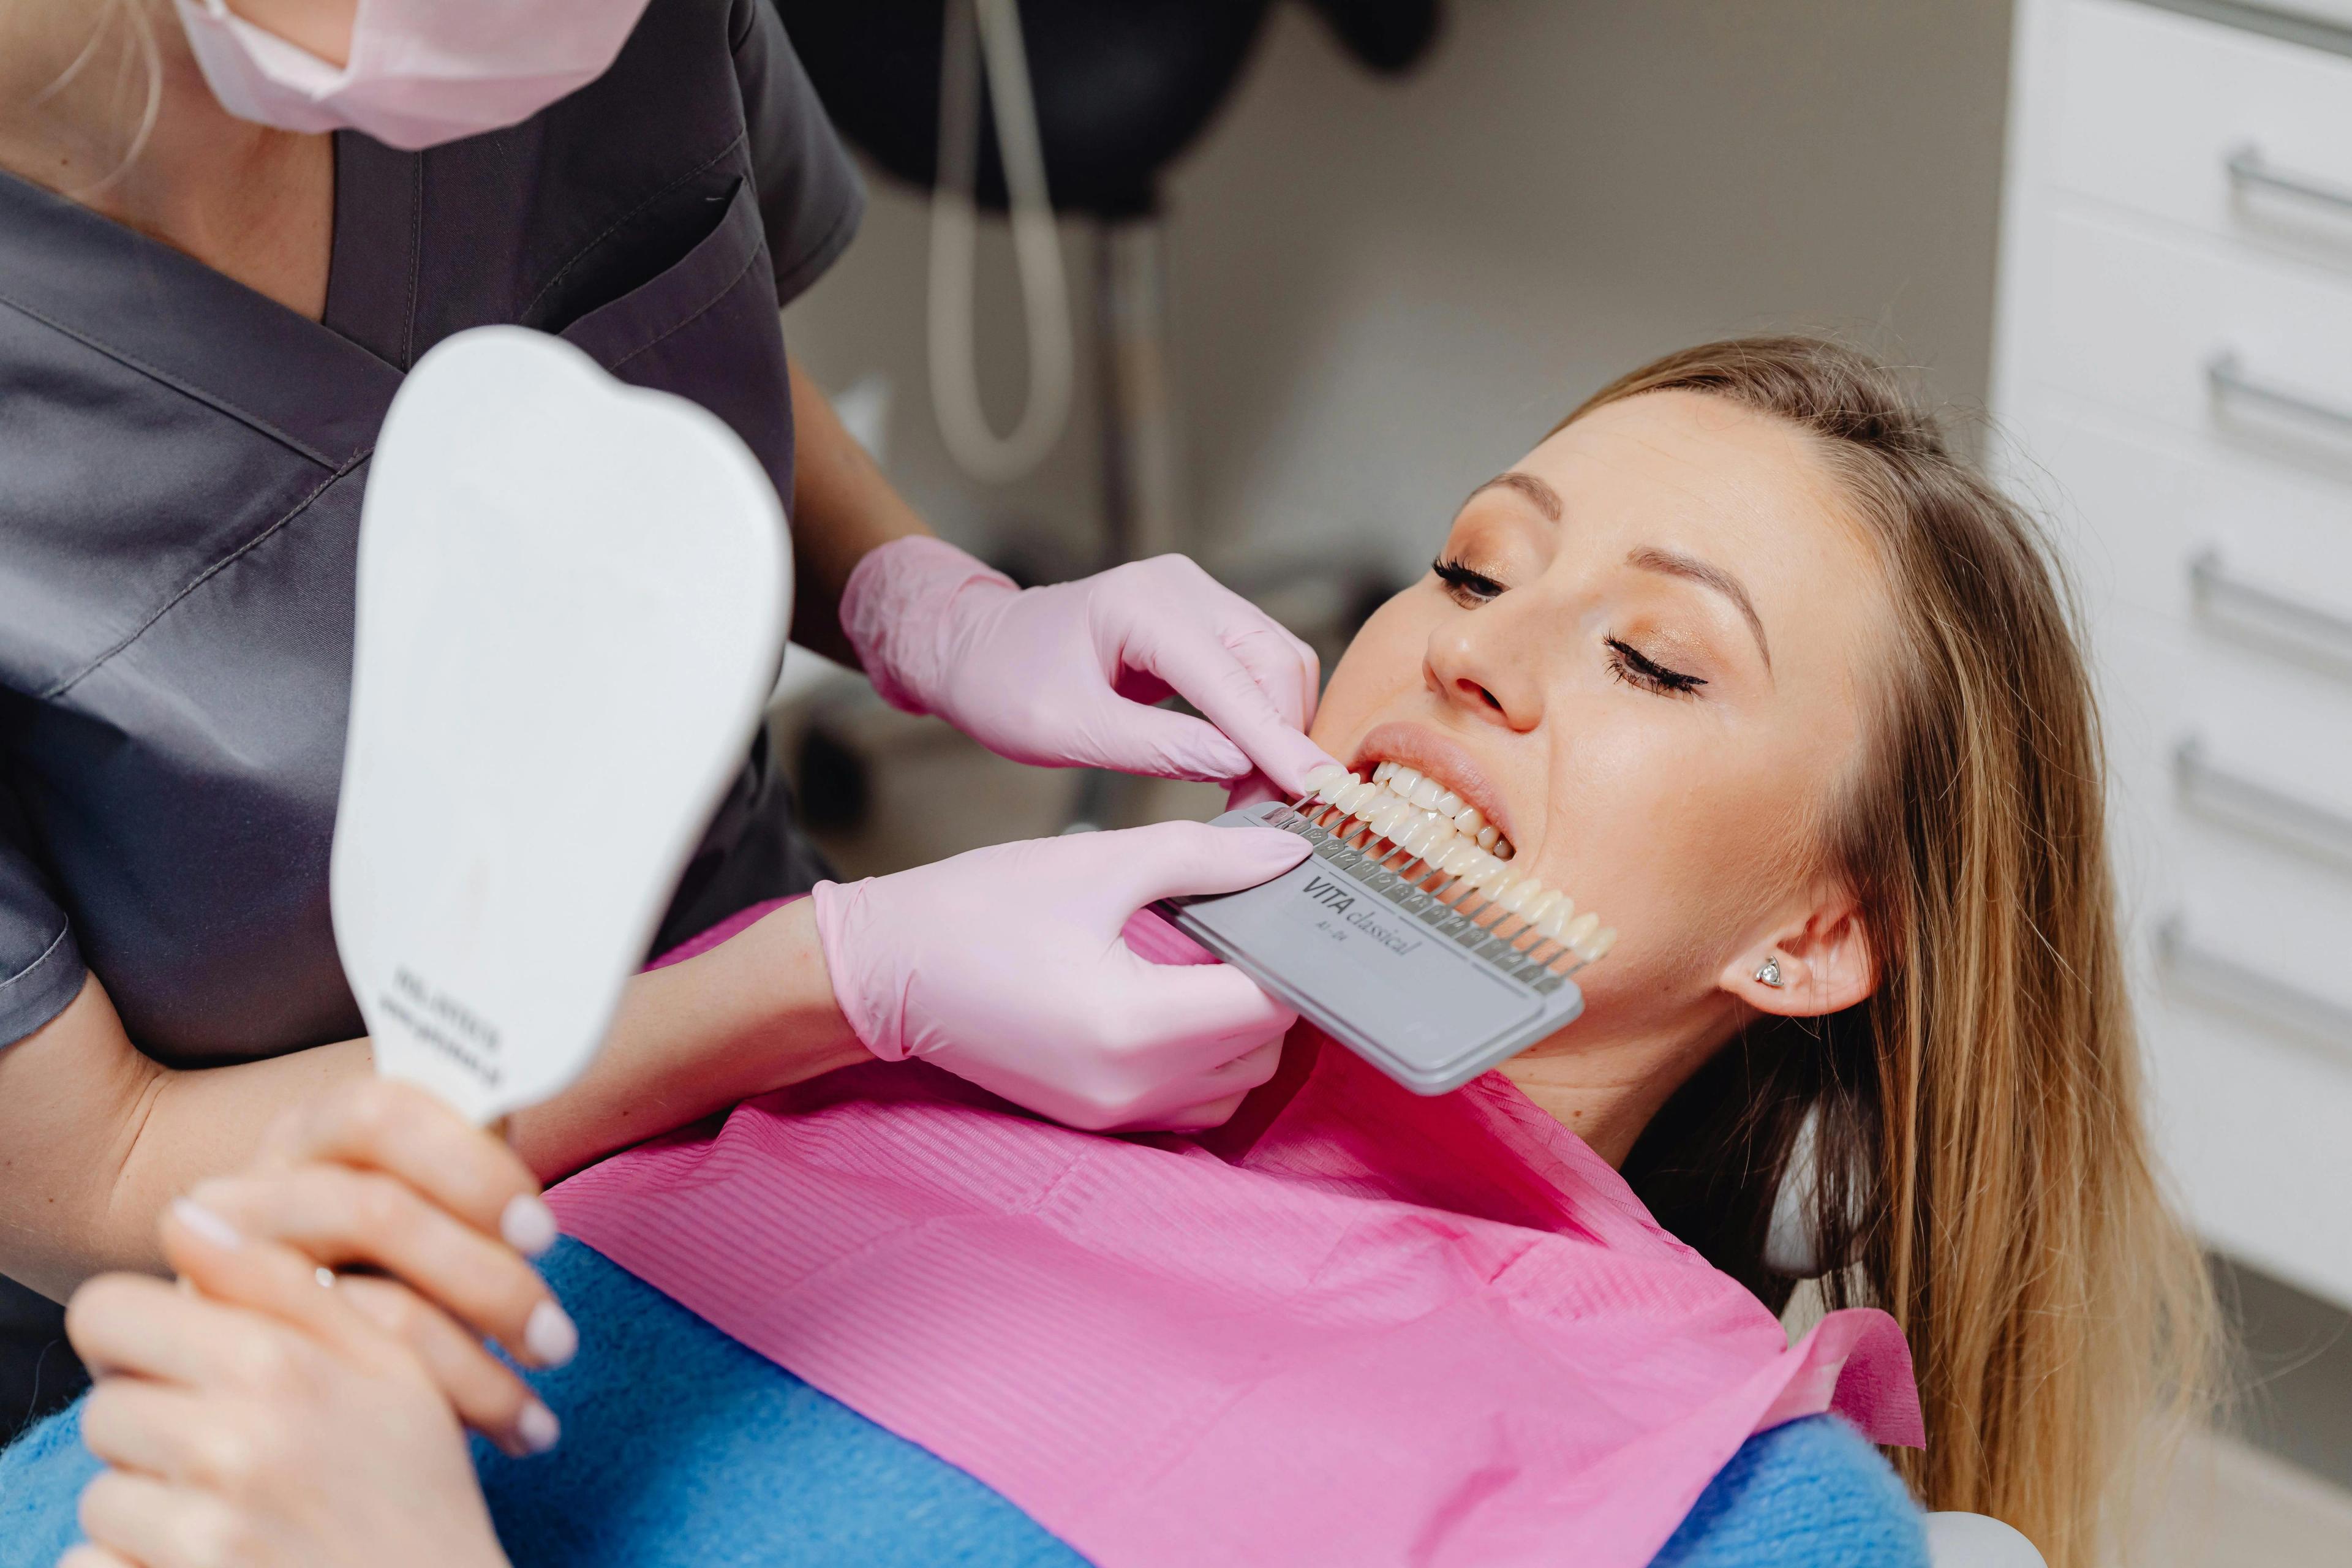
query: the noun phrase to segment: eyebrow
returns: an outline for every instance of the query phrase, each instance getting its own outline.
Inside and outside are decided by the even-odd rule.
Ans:
[[[1561,520],[1564,509],[1559,496],[1548,483],[1534,475],[1514,470],[1505,472],[1477,486],[1465,500],[1465,504],[1486,490],[1499,488],[1517,491],[1533,502],[1549,520],[1556,522]]]
[[[1714,590],[1730,601],[1740,612],[1753,635],[1769,673],[1772,669],[1769,644],[1760,618],[1742,582],[1729,573],[1706,561],[1654,546],[1643,546],[1628,552],[1627,563],[1638,569],[1681,577]]]

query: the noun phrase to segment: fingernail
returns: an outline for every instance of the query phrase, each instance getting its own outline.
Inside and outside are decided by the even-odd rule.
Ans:
[[[516,1421],[516,1434],[530,1454],[542,1454],[553,1448],[559,1441],[561,1429],[559,1420],[546,1405],[533,1399],[522,1408]]]
[[[518,1194],[506,1205],[500,1216],[500,1233],[509,1245],[526,1258],[538,1258],[551,1247],[558,1236],[557,1223],[550,1205],[535,1194]]]
[[[185,1226],[214,1246],[227,1249],[234,1249],[241,1247],[243,1238],[237,1231],[218,1215],[189,1199],[183,1197],[173,1199],[171,1205],[173,1215]]]
[[[551,1367],[560,1366],[569,1362],[578,1349],[578,1332],[572,1321],[561,1307],[552,1301],[543,1301],[534,1307],[526,1323],[524,1343],[525,1350],[541,1365]]]

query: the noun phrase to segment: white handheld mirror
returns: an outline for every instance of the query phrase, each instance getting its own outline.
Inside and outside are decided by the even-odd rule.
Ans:
[[[739,771],[783,647],[792,567],[775,487],[731,429],[698,405],[619,384],[571,345],[523,329],[497,327],[454,335],[420,360],[392,405],[373,462],[359,540],[354,668],[345,763],[331,867],[331,908],[344,966],[372,1034],[378,1071],[429,1088],[482,1123],[551,1096],[591,1061],[719,793]]]

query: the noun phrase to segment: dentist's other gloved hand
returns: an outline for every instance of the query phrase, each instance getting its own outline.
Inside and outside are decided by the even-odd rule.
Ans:
[[[816,921],[835,999],[860,1041],[886,1061],[918,1056],[1007,1099],[1075,1127],[1199,1129],[1218,1124],[1276,1068],[1281,1038],[1297,1016],[1225,964],[1157,965],[1129,951],[1119,932],[1132,912],[1162,896],[1234,891],[1276,877],[1306,855],[1306,842],[1284,831],[1178,823],[994,846],[901,873],[846,885],[819,882],[814,893]]]
[[[1025,590],[962,552],[932,537],[902,538],[868,552],[854,572],[841,598],[841,625],[879,692],[899,709],[940,716],[1003,757],[1034,764],[1093,766],[1136,773],[1244,785],[1257,776],[1256,798],[1297,794],[1308,769],[1332,760],[1304,735],[1318,693],[1317,657],[1304,643],[1183,556],[1171,555],[1123,565],[1078,582]],[[1173,692],[1188,700],[1207,721],[1152,707]]]

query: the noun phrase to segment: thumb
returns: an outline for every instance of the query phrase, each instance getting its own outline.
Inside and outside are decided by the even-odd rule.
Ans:
[[[1118,859],[1123,868],[1121,902],[1129,912],[1166,897],[1234,892],[1266,882],[1301,862],[1310,850],[1306,839],[1280,829],[1256,826],[1222,827],[1196,822],[1173,822],[1089,837],[1108,847],[1109,841],[1121,841]]]

